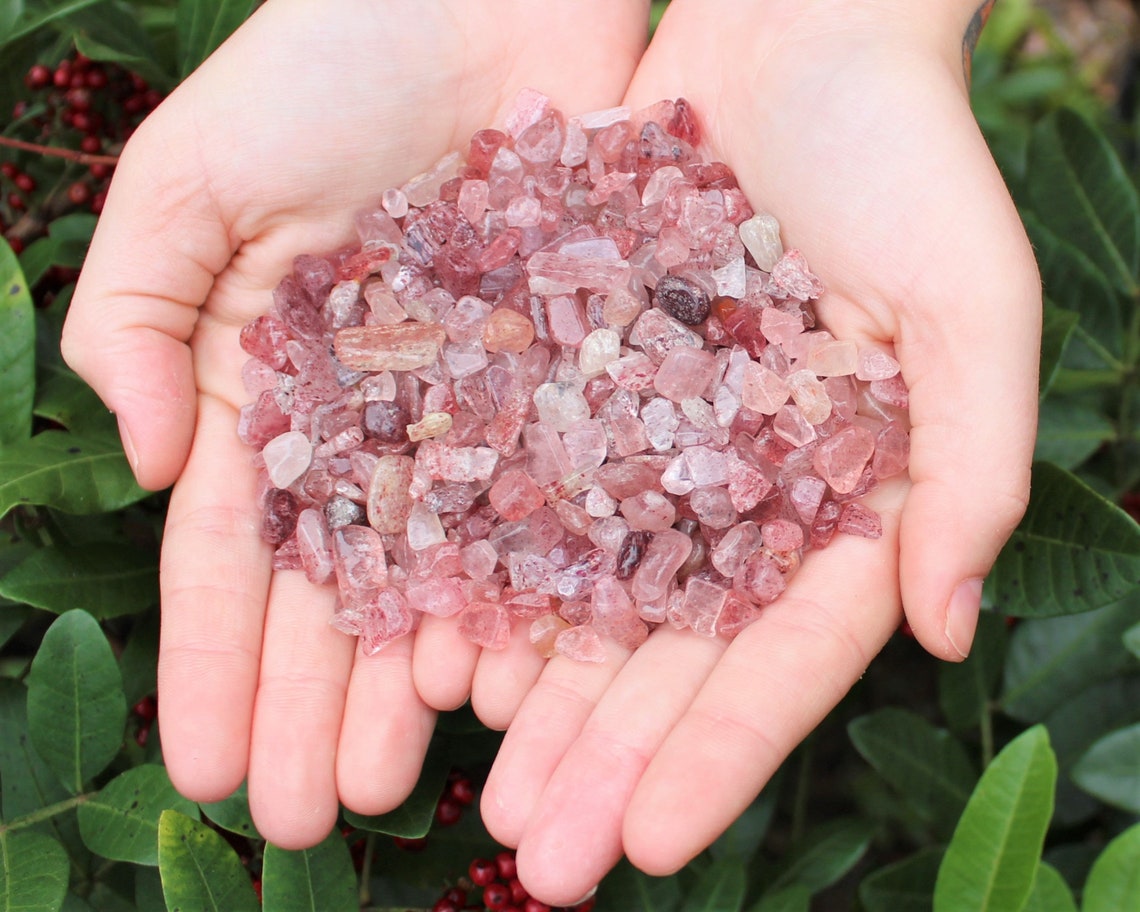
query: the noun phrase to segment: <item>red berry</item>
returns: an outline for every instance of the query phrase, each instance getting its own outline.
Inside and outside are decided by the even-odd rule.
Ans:
[[[523,908],[523,912],[551,912],[551,907],[545,903],[532,897],[527,900]]]
[[[393,843],[402,850],[412,852],[419,852],[426,848],[427,844],[426,838],[408,838],[395,836],[393,839]]]
[[[16,255],[20,255],[25,250],[25,244],[21,238],[14,236],[7,239],[8,243],[12,250]]]
[[[112,171],[112,166],[101,162],[90,165],[89,170],[93,178],[100,181],[104,180],[110,176]]]
[[[59,88],[65,88],[69,86],[71,77],[70,66],[66,61],[60,63],[52,75],[52,84]]]
[[[456,802],[450,799],[445,797],[438,802],[435,812],[435,820],[441,826],[452,826],[458,823],[462,816],[462,806]]]
[[[97,135],[87,134],[81,141],[80,147],[83,152],[90,154],[98,154],[102,149],[102,143]]]
[[[10,208],[16,211],[22,211],[26,209],[27,205],[23,197],[17,193],[13,192],[8,195],[7,201]]]
[[[153,720],[157,714],[157,699],[152,695],[148,695],[139,700],[132,708],[132,711],[136,716],[145,721]]]
[[[18,168],[14,162],[7,161],[0,164],[0,174],[9,179],[14,179],[20,172]]]
[[[467,892],[463,889],[459,887],[453,887],[446,891],[442,898],[451,902],[461,909],[467,903]]]
[[[97,215],[101,213],[105,205],[107,196],[106,191],[99,191],[93,195],[90,205],[91,212]]]
[[[262,882],[260,878],[254,878],[252,881],[252,885],[259,902],[262,902]]]
[[[499,877],[505,881],[508,881],[516,876],[516,865],[514,852],[508,851],[502,851],[495,856],[495,862]]]
[[[494,882],[485,887],[483,893],[483,902],[486,907],[493,912],[498,912],[506,907],[510,901],[510,892],[509,888],[502,884]]]
[[[26,193],[34,192],[36,186],[35,179],[26,173],[19,173],[13,179],[15,184],[18,189]]]
[[[442,898],[435,903],[431,908],[431,912],[461,912],[462,907],[455,904],[445,898]]]
[[[82,110],[71,109],[71,124],[74,128],[83,132],[90,132],[93,127],[93,118],[89,112]]]
[[[29,106],[25,100],[18,100],[13,107],[13,112],[12,116],[14,120],[18,120],[26,115]]]
[[[101,89],[107,86],[108,82],[108,78],[106,73],[102,68],[94,67],[86,73],[85,83],[87,87],[93,89]]]
[[[573,912],[592,912],[596,904],[596,897],[591,896],[573,908]]]
[[[468,871],[469,876],[472,882],[478,886],[485,887],[495,882],[498,876],[498,868],[494,861],[489,859],[477,858],[471,862]]]
[[[150,89],[145,92],[143,96],[144,104],[147,109],[154,109],[160,104],[163,99],[162,93],[154,89]]]
[[[86,78],[84,73],[75,71],[73,69],[68,82],[68,86],[73,89],[82,88],[85,84]]]
[[[135,740],[139,747],[145,747],[149,738],[149,733],[151,727],[149,723],[145,723],[138,728],[135,735]]]
[[[49,68],[41,64],[35,64],[29,70],[25,78],[25,84],[31,89],[39,90],[46,87],[52,83],[52,73]]]
[[[512,877],[509,881],[508,886],[511,893],[511,899],[513,903],[521,905],[529,898],[529,894],[521,882],[517,877]]]
[[[450,783],[448,791],[449,796],[455,801],[464,806],[469,806],[474,802],[475,796],[475,790],[472,781],[466,777],[462,777]]]
[[[132,115],[140,113],[145,109],[145,101],[142,95],[135,94],[130,96],[124,101],[122,106],[124,111],[128,114]]]

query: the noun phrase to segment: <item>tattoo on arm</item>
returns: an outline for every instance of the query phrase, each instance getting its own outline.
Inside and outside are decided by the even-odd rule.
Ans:
[[[962,50],[963,67],[967,84],[970,82],[973,56],[980,34],[991,12],[996,0],[984,0],[972,16],[963,37]]]

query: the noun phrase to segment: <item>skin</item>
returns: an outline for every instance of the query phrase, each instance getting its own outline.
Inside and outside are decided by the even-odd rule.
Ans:
[[[532,894],[554,904],[574,902],[594,886],[623,853],[651,874],[676,871],[731,824],[789,753],[845,694],[906,615],[920,642],[937,657],[960,660],[972,641],[981,581],[1025,507],[1035,424],[1041,292],[1031,250],[968,108],[961,44],[977,4],[776,0],[675,0],[644,57],[645,5],[598,2],[592,18],[575,5],[517,3],[520,18],[476,16],[467,4],[341,3],[313,24],[312,4],[274,0],[166,102],[132,140],[119,168],[65,327],[64,355],[118,414],[139,480],[155,488],[176,480],[164,548],[160,682],[164,751],[174,784],[199,801],[224,797],[248,772],[252,810],[261,833],[286,848],[309,846],[328,833],[339,802],[366,814],[397,805],[415,780],[435,714],[468,699],[487,725],[509,729],[481,801],[491,835],[518,850],[519,876]],[[817,311],[835,336],[893,346],[911,390],[912,444],[909,479],[880,486],[870,501],[884,515],[883,539],[843,538],[808,556],[785,595],[730,644],[661,628],[632,657],[612,644],[605,665],[537,660],[519,628],[506,652],[482,654],[456,635],[453,622],[428,619],[412,637],[367,660],[326,624],[332,597],[293,573],[270,574],[268,549],[258,540],[251,456],[232,433],[241,403],[239,328],[264,308],[293,255],[346,241],[357,202],[402,181],[501,116],[524,85],[542,88],[567,113],[684,95],[699,113],[709,154],[733,166],[748,197],[775,216],[829,288]],[[376,54],[377,35],[399,35],[386,54]]]

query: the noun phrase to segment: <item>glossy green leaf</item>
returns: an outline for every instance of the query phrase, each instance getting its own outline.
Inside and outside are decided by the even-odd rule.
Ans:
[[[1072,240],[1105,274],[1116,287],[1130,295],[1137,292],[1137,273],[1140,268],[1140,199],[1127,171],[1105,136],[1091,124],[1073,111],[1063,110],[1043,121],[1035,131],[1030,149],[1028,168],[1028,185],[1031,200],[1038,215],[1056,233]]]
[[[989,596],[1000,611],[1023,617],[1041,617],[1079,613],[1109,604],[1140,588],[1140,526],[1116,505],[1102,497],[1070,473],[1048,463],[1037,463],[1033,467],[1031,499],[1025,516],[999,555],[986,584]]]
[[[1111,805],[1122,808],[1132,813],[1140,813],[1140,723],[1113,732],[1098,740],[1076,763],[1071,774],[1074,781],[1084,790]]]
[[[1084,885],[1082,900],[1082,912],[1120,912],[1124,910],[1140,909],[1140,824],[1136,824],[1113,839],[1102,851],[1090,871]]]
[[[421,838],[430,830],[436,806],[451,767],[451,761],[439,747],[436,741],[428,751],[418,782],[412,792],[399,807],[385,814],[372,816],[363,816],[350,811],[345,813],[345,819],[352,826],[368,831],[406,838]]]
[[[44,377],[37,386],[34,413],[38,416],[55,422],[73,431],[93,431],[114,428],[110,414],[92,389],[77,376],[69,371],[51,373]]]
[[[738,861],[727,859],[715,862],[704,870],[696,883],[689,892],[682,907],[682,912],[739,912],[742,907],[747,885],[744,866]]]
[[[69,795],[33,746],[28,734],[27,715],[27,688],[20,682],[9,679],[0,679],[0,747],[0,817],[9,820],[35,812],[41,808],[67,799]],[[38,826],[49,833],[59,817]]]
[[[757,904],[750,908],[749,912],[810,912],[811,900],[811,893],[806,887],[796,884],[764,895]]]
[[[151,37],[140,21],[138,10],[128,3],[105,0],[95,9],[81,9],[68,16],[68,24],[74,32],[75,43],[78,50],[95,60],[117,63],[141,75],[153,86],[163,91],[174,88],[175,82]]]
[[[164,767],[146,764],[129,769],[111,781],[93,798],[78,809],[79,828],[85,843],[93,852],[107,859],[145,865],[158,865],[158,829],[160,816],[164,810],[171,808],[192,816],[196,810],[194,803],[180,796],[171,783]]]
[[[903,797],[916,813],[943,834],[950,835],[978,778],[962,744],[946,731],[935,727],[915,713],[899,708],[888,707],[858,718],[849,724],[848,733],[857,750]]]
[[[69,865],[66,853],[56,841],[42,834],[33,832],[19,832],[11,833],[0,831],[0,910],[7,912],[56,912],[62,908],[68,885]]]
[[[1023,722],[1041,721],[1048,713],[1092,684],[1110,678],[1122,669],[1132,666],[1136,659],[1123,647],[1122,634],[1135,623],[1140,609],[1140,596],[1136,596],[1085,614],[1066,617],[1032,619],[1020,622],[1011,635],[1000,705],[1005,712]]]
[[[179,61],[183,78],[199,66],[226,38],[242,24],[252,11],[254,4],[251,0],[179,0],[176,19]]]
[[[681,900],[681,890],[677,876],[655,877],[645,874],[623,859],[605,880],[604,894],[606,907],[625,912],[675,912]]]
[[[933,888],[943,853],[941,847],[927,847],[904,859],[879,869],[863,878],[859,886],[859,898],[866,912],[931,912],[933,901]]]
[[[80,606],[97,619],[139,612],[158,602],[158,554],[138,548],[126,548],[117,544],[99,543],[76,547],[49,547],[36,550],[20,564],[0,578],[0,596],[59,614]]]
[[[47,25],[63,18],[75,11],[103,2],[103,0],[49,0],[26,0],[23,15],[15,21],[7,35],[0,35],[0,43],[10,43],[35,32]]]
[[[0,649],[4,646],[12,636],[16,634],[34,611],[29,606],[17,605],[0,601]]]
[[[15,23],[23,13],[24,5],[23,0],[0,0],[0,45],[5,42]]]
[[[1107,442],[1115,439],[1116,429],[1112,422],[1099,411],[1099,406],[1083,397],[1058,396],[1045,399],[1040,405],[1037,437],[1035,445],[1034,460],[1048,462],[1067,469],[1075,469]]]
[[[771,884],[769,889],[774,890],[794,884],[802,885],[813,894],[832,885],[849,872],[865,853],[873,834],[873,827],[868,821],[853,819],[841,819],[808,833],[803,843]]]
[[[47,226],[48,234],[32,242],[19,257],[30,288],[34,287],[40,279],[44,277],[52,266],[78,269],[82,266],[97,218],[90,213],[73,213],[52,220]]]
[[[1137,624],[1126,631],[1123,637],[1123,642],[1127,650],[1140,659],[1140,624]]]
[[[360,906],[352,860],[344,837],[335,829],[326,839],[313,848],[301,851],[287,851],[270,844],[266,845],[262,873],[263,909],[267,912],[357,912]]]
[[[231,832],[252,839],[259,839],[260,835],[254,825],[248,803],[248,787],[244,781],[231,795],[219,802],[199,804],[201,810],[210,821]]]
[[[159,819],[159,867],[164,895],[168,909],[184,912],[259,912],[261,907],[253,890],[248,870],[243,866],[236,853],[220,835],[205,825],[175,810],[165,810]]]
[[[1019,912],[1031,892],[1052,811],[1057,769],[1046,731],[1041,725],[1032,727],[1005,746],[983,774],[968,803],[944,855],[935,884],[933,912]]]
[[[78,793],[90,779],[105,768],[114,758],[122,741],[127,712],[119,670],[109,644],[97,622],[85,612],[76,610],[60,615],[47,632],[28,674],[28,723],[33,744],[64,785],[73,793]]]
[[[1043,860],[1038,866],[1032,889],[1022,912],[1077,912],[1077,907],[1071,890],[1060,873]]]
[[[32,407],[35,385],[35,327],[33,307],[28,285],[15,255],[6,241],[0,239],[0,448],[26,440],[31,434]]]
[[[46,431],[0,453],[0,517],[21,504],[42,505],[77,514],[101,513],[119,509],[144,498],[148,493],[136,484],[118,440],[109,436],[80,434],[58,431]]]
[[[769,829],[777,804],[781,774],[778,774],[767,784],[756,800],[745,810],[710,848],[710,852],[715,859],[735,859],[741,862],[748,862],[755,854]]]
[[[1046,396],[1061,363],[1062,357],[1080,318],[1077,313],[1054,306],[1045,306],[1043,318],[1039,379],[1039,390],[1042,398]]]
[[[1065,313],[1079,318],[1061,352],[1061,363],[1066,367],[1078,369],[1104,368],[1118,362],[1123,352],[1122,297],[1098,266],[1065,236],[1059,235],[1044,224],[1032,212],[1023,212],[1023,221],[1034,247],[1047,297],[1044,326],[1048,328],[1054,319],[1064,322],[1053,330],[1064,332]],[[1056,340],[1043,335],[1043,341],[1055,348]],[[1051,316],[1054,310],[1060,311],[1056,318]]]
[[[939,705],[951,730],[959,732],[978,725],[989,703],[996,695],[1001,679],[1008,643],[1008,633],[1005,618],[984,610],[979,617],[972,648],[967,659],[961,662],[941,663],[938,669],[939,681]]]

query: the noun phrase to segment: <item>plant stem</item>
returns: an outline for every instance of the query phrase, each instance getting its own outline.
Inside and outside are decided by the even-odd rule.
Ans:
[[[10,137],[0,136],[0,146],[6,146],[42,155],[64,158],[84,165],[103,164],[114,166],[118,161],[118,156],[87,153],[68,148],[38,144]]]
[[[798,845],[801,840],[806,829],[807,819],[807,809],[811,783],[811,768],[814,757],[814,746],[815,740],[813,736],[809,736],[801,746],[797,780],[793,803],[790,840],[793,846]]]
[[[988,768],[994,757],[994,745],[992,705],[991,700],[984,700],[980,720],[980,732],[983,770]]]
[[[16,818],[6,823],[0,825],[0,835],[17,830],[29,827],[52,818],[85,803],[98,794],[96,791],[78,795]]]
[[[368,907],[371,903],[370,880],[370,870],[373,858],[376,836],[376,832],[368,832],[365,841],[365,849],[361,865],[359,895],[359,903],[362,909]]]

